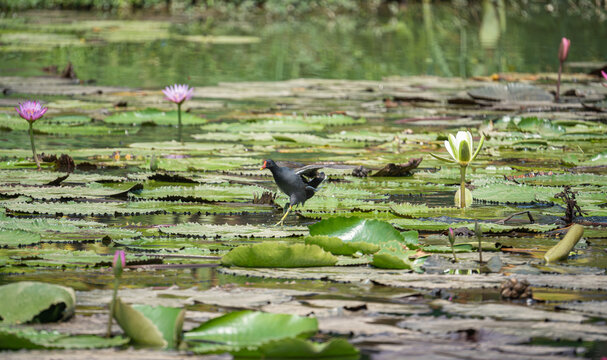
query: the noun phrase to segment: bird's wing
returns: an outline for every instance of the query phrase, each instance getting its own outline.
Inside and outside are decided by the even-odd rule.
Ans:
[[[311,198],[315,193],[318,190],[315,188],[310,186],[306,186],[305,190],[306,196],[306,200]]]
[[[321,165],[308,165],[294,170],[296,174],[310,178],[316,177],[317,175],[317,171],[324,167]]]
[[[306,182],[308,186],[312,187],[313,188],[318,189],[319,187],[326,178],[324,172],[319,172],[316,177],[311,179],[310,181]]]

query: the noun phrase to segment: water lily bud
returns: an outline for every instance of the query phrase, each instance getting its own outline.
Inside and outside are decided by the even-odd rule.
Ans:
[[[455,241],[455,237],[454,232],[452,228],[449,228],[448,232],[448,236],[450,244],[453,245]]]
[[[475,231],[475,236],[480,239],[482,236],[482,229],[480,225],[477,220],[477,222],[475,222],[475,226],[474,233]]]
[[[567,59],[570,45],[570,40],[564,37],[563,37],[561,41],[558,54],[559,60],[560,62],[564,62]]]
[[[115,252],[115,253],[113,261],[113,266],[114,276],[116,277],[120,277],[126,264],[124,251],[120,250],[119,250]]]
[[[151,157],[150,162],[150,170],[153,171],[157,171],[158,167],[158,160],[155,156],[154,153]]]
[[[464,140],[460,143],[459,154],[459,160],[460,164],[464,163],[468,163],[470,161],[472,154],[470,150],[470,146],[466,140]]]

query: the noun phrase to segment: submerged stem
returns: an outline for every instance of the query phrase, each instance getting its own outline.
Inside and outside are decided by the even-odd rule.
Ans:
[[[106,335],[107,338],[111,337],[111,330],[113,318],[113,315],[115,310],[115,306],[117,295],[119,284],[119,278],[115,278],[114,282],[114,286],[112,298],[110,305],[108,323]]]
[[[37,156],[35,146],[33,132],[33,122],[28,122],[29,124],[29,133],[34,160],[35,160],[37,167],[38,170],[41,170],[41,168],[39,160]]]
[[[177,103],[178,109],[178,134],[179,142],[183,143],[182,136],[182,130],[181,111],[181,103],[179,103],[178,105]]]
[[[460,207],[465,209],[466,205],[465,199],[466,199],[465,193],[466,189],[465,183],[466,184],[465,176],[466,172],[466,168],[467,166],[460,165],[460,182],[461,180],[460,187]]]

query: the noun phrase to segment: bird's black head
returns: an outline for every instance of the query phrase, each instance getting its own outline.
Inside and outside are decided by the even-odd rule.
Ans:
[[[265,160],[260,170],[267,169],[265,168],[270,169],[278,167],[274,161],[270,159],[266,160]]]

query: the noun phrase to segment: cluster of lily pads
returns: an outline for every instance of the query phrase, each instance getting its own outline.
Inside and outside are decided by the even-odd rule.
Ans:
[[[49,323],[70,319],[75,313],[76,296],[73,288],[38,282],[19,282],[0,287],[0,314],[3,320],[0,329],[0,349],[86,349],[121,346],[130,342],[142,346],[170,349],[185,349],[198,354],[228,352],[237,357],[258,358],[281,358],[290,357],[359,359],[359,352],[344,339],[334,339],[324,344],[306,340],[318,332],[318,321],[314,318],[285,314],[273,314],[248,310],[231,312],[212,319],[187,332],[182,331],[186,309],[162,306],[129,305],[116,298],[112,302],[111,313],[127,336],[110,336],[111,316],[106,337],[94,335],[71,335],[53,331],[39,331],[18,325],[30,323]],[[121,271],[121,260],[115,259],[115,274],[119,279]]]

